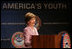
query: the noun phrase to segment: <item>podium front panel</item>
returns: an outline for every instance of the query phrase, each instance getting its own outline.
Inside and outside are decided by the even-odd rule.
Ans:
[[[32,48],[58,48],[60,46],[58,44],[57,35],[40,35],[38,36],[32,36]]]

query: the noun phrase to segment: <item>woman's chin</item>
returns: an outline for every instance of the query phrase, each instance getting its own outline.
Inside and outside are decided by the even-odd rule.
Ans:
[[[35,24],[32,24],[33,27]]]

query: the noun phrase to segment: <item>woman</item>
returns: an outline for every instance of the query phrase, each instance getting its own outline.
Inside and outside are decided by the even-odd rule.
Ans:
[[[32,35],[39,35],[36,28],[34,27],[36,19],[36,15],[35,15],[32,13],[28,12],[25,16],[25,21],[27,25],[24,29],[24,38],[25,42],[24,40],[25,47],[29,47],[30,49],[31,45],[31,39]]]

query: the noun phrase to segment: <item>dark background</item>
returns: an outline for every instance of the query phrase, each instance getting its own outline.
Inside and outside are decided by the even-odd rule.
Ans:
[[[18,31],[23,32],[24,27],[25,29],[25,24],[20,24],[22,25],[18,24],[8,24],[10,25],[6,24],[2,24],[5,23],[25,23],[24,18],[25,20],[24,16],[27,12],[31,12],[39,16],[42,22],[42,25],[38,31],[40,35],[46,35],[44,34],[53,35],[60,33],[62,31],[67,31],[69,34],[71,38],[72,34],[71,36],[72,33],[71,28],[71,14],[72,16],[71,12],[72,14],[71,9],[71,1],[69,0],[53,0],[55,1],[50,0],[46,1],[48,0],[44,1],[20,1],[19,2],[29,3],[39,3],[37,2],[44,3],[42,2],[49,3],[49,2],[53,3],[57,2],[62,3],[66,3],[67,5],[67,9],[45,9],[43,8],[39,10],[40,9],[27,9],[21,10],[7,9],[2,9],[2,4],[5,2],[6,3],[7,2],[11,3],[10,2],[14,3],[12,2],[18,2],[19,1],[15,1],[2,1],[1,4],[1,39],[10,39],[10,40],[4,40],[6,41],[2,40],[1,41],[1,47],[4,48],[4,47],[7,48],[14,48],[11,42],[11,40],[12,35],[16,32],[20,32]],[[58,24],[53,24],[54,23],[60,23]],[[46,24],[44,23],[49,23],[47,24]],[[63,24],[66,23],[68,24]],[[48,24],[50,23],[52,24]]]

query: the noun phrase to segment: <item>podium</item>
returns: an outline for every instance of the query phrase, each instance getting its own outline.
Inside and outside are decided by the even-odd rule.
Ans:
[[[40,35],[38,36],[32,36],[32,48],[60,48],[60,44],[59,43],[60,41],[58,39],[58,35]]]

